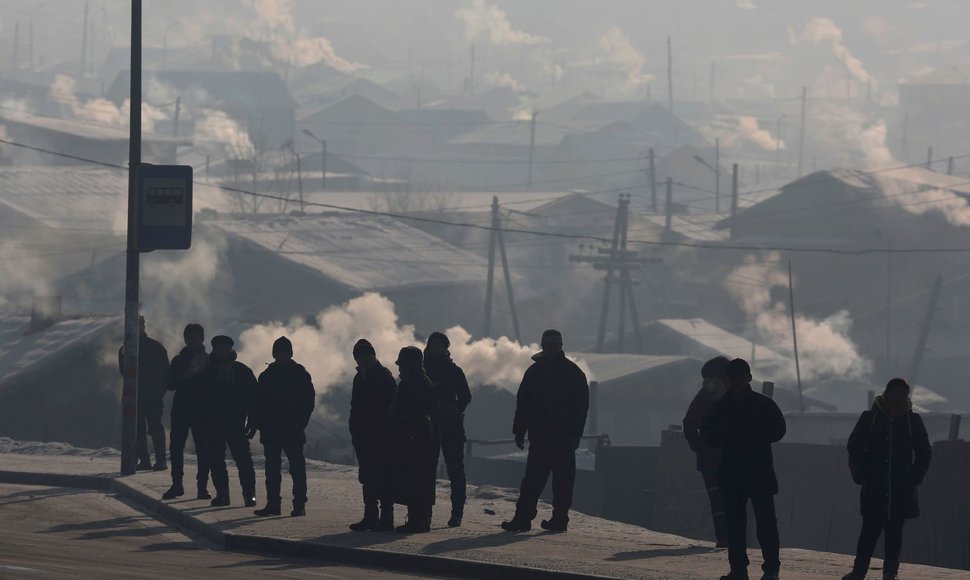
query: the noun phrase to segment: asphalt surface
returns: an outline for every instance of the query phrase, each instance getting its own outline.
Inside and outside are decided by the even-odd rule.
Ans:
[[[298,578],[371,579],[409,578],[400,574],[370,569],[331,565],[320,562],[259,556],[226,552],[186,536],[142,513],[120,500],[102,493],[60,488],[7,485],[0,485],[0,579],[118,578],[133,579],[169,578],[174,579]]]

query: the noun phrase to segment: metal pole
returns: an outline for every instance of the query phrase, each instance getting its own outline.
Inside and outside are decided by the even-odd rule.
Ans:
[[[181,97],[176,97],[173,128],[173,136],[178,138],[178,131],[180,118],[181,106]]]
[[[790,309],[793,339],[794,354],[796,369],[796,375],[798,388],[800,411],[804,413],[805,407],[802,392],[802,384],[800,370],[800,366],[797,337],[794,296],[792,278],[792,264],[790,259],[788,265],[789,290],[790,300]]]
[[[512,280],[504,242],[504,238],[500,223],[497,232],[497,238],[505,281],[507,297],[509,302],[510,312],[513,324],[514,335],[516,340],[521,343],[521,338],[520,327],[515,300]]]
[[[621,280],[619,296],[618,325],[617,353],[625,353],[625,331],[626,315],[628,274],[625,262],[626,258],[625,254],[626,246],[626,226],[628,222],[628,207],[630,202],[629,198],[622,195],[620,196],[619,207],[622,215],[620,226],[620,251],[623,255],[620,261],[620,274]]]
[[[715,200],[716,204],[715,213],[720,213],[720,195],[721,191],[720,180],[720,151],[719,138],[715,138],[715,164],[714,168],[715,172]]]
[[[806,119],[807,97],[807,86],[803,86],[801,105],[801,120],[799,142],[798,165],[798,169],[797,178],[802,176],[804,152],[805,141]]]
[[[497,238],[498,217],[499,205],[497,196],[493,196],[491,225],[489,241],[487,283],[486,287],[485,308],[483,331],[483,337],[489,337],[491,334],[491,320],[494,282],[495,254]]]
[[[604,283],[604,295],[597,338],[596,353],[602,353],[605,346],[605,338],[610,298],[612,286],[612,280],[620,236],[621,216],[621,210],[619,207],[616,214],[611,247],[610,257],[607,263],[607,271]]]
[[[533,174],[534,154],[535,140],[537,112],[533,111],[531,116],[530,139],[528,158],[528,179],[527,184],[528,191],[532,191],[533,187]]]
[[[656,177],[655,158],[654,149],[650,147],[649,154],[649,174],[651,197],[651,210],[655,215],[658,211],[658,202]]]
[[[122,367],[123,380],[122,397],[121,475],[133,475],[136,470],[136,419],[138,392],[139,320],[139,277],[140,259],[137,237],[137,210],[138,194],[136,190],[135,169],[141,164],[141,102],[142,60],[141,56],[142,38],[142,0],[132,0],[131,9],[130,145],[129,160],[128,217],[124,322],[124,339]]]
[[[666,193],[665,216],[665,230],[670,232],[672,225],[672,214],[673,210],[672,199],[672,192],[673,182],[672,178],[668,178],[666,182]]]

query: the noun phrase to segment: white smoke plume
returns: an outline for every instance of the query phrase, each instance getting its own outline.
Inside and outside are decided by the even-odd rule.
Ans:
[[[197,121],[195,125],[193,139],[203,144],[216,144],[224,146],[235,159],[252,159],[255,154],[255,147],[248,133],[238,122],[222,111],[209,109],[204,111],[204,117]]]
[[[457,9],[454,14],[456,19],[463,23],[465,30],[465,35],[468,40],[486,40],[495,46],[522,45],[536,45],[548,42],[547,38],[538,36],[513,28],[505,11],[494,5],[486,3],[485,0],[472,0],[470,5]]]
[[[584,64],[595,67],[620,71],[625,77],[625,81],[628,89],[637,90],[654,80],[653,76],[644,71],[647,61],[646,57],[635,47],[629,37],[617,26],[611,26],[597,41],[592,58]]]
[[[742,9],[747,10],[753,10],[757,9],[757,5],[751,0],[735,0],[737,6]]]
[[[49,264],[44,258],[41,252],[29,247],[19,240],[7,240],[0,243],[0,306],[5,306],[12,295],[28,292],[37,295],[44,295],[51,294],[47,281],[51,274]]]
[[[729,145],[746,142],[750,142],[767,151],[774,151],[777,149],[785,149],[785,141],[772,136],[770,132],[764,129],[760,128],[759,123],[757,118],[749,116],[743,116],[739,118],[735,134],[728,137],[727,142]]]
[[[497,87],[501,87],[508,88],[516,93],[523,93],[527,90],[524,84],[513,78],[511,74],[507,72],[492,71],[485,74],[485,80],[486,84]]]
[[[349,384],[356,370],[351,350],[358,339],[365,338],[372,343],[381,362],[397,375],[394,363],[400,349],[405,346],[424,346],[416,337],[414,326],[399,324],[394,304],[387,298],[375,293],[367,293],[340,306],[333,306],[319,313],[312,324],[298,318],[287,324],[276,322],[255,326],[244,331],[239,338],[239,359],[258,372],[271,360],[272,344],[278,338],[285,335],[293,342],[295,359],[306,367],[311,374],[318,393],[323,393],[336,385]],[[472,340],[470,333],[460,327],[454,327],[446,331],[451,343],[451,353],[456,363],[463,367],[471,386],[494,385],[514,391],[527,367],[532,363],[531,356],[539,350],[538,344],[522,345],[507,338]]]
[[[780,301],[772,301],[772,287],[787,287],[788,277],[779,267],[780,254],[773,252],[761,260],[750,254],[725,280],[724,287],[745,313],[759,341],[767,344],[775,350],[791,352],[792,338],[791,321],[787,303]],[[860,355],[855,344],[848,336],[852,325],[850,313],[845,310],[840,310],[823,319],[815,319],[796,313],[796,325],[802,378],[807,381],[836,376],[843,378],[863,379],[872,371],[872,363]],[[796,376],[794,367],[790,369],[790,375],[777,378],[791,380]]]
[[[120,107],[116,106],[113,102],[100,98],[84,101],[78,98],[75,91],[76,83],[71,77],[64,75],[57,75],[50,89],[50,98],[61,105],[62,110],[79,120],[121,128],[128,128],[130,117],[130,100],[126,98]],[[144,131],[150,133],[154,132],[156,123],[167,118],[166,113],[147,103],[142,103],[142,126]]]
[[[273,57],[294,67],[301,67],[310,66],[322,62],[342,72],[350,74],[367,67],[359,63],[351,62],[338,56],[329,40],[324,37],[314,37],[303,36],[293,39],[275,39],[271,47]]]
[[[798,36],[792,38],[793,43],[798,41],[809,42],[819,46],[828,45],[833,55],[848,71],[856,81],[862,82],[875,81],[865,68],[861,60],[854,56],[845,44],[843,31],[831,18],[817,17],[809,21]]]

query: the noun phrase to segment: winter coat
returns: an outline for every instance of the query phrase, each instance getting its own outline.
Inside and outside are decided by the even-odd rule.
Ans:
[[[163,399],[166,391],[166,379],[169,369],[169,360],[167,351],[162,344],[142,333],[139,339],[138,372],[138,408],[141,413],[152,412],[158,413],[162,411],[164,403]],[[118,356],[119,371],[123,373],[124,346],[119,349]]]
[[[251,418],[251,422],[260,432],[260,440],[263,445],[305,444],[305,432],[314,408],[316,396],[310,375],[303,366],[292,360],[282,362],[273,362],[259,375]]]
[[[388,434],[389,414],[397,385],[390,371],[379,363],[366,370],[358,369],[353,381],[349,422],[349,429],[354,447],[384,445]]]
[[[690,448],[696,455],[696,466],[698,471],[716,471],[721,461],[721,449],[707,444],[701,435],[701,429],[712,407],[723,395],[723,391],[715,391],[702,387],[694,397],[683,420],[683,426],[685,437]]]
[[[877,397],[871,410],[862,413],[848,441],[850,468],[857,483],[862,483],[861,498],[861,512],[863,516],[891,520],[918,518],[919,512],[917,489],[928,471],[931,459],[931,448],[927,432],[921,417],[911,410],[892,420],[884,409],[882,397]]]
[[[389,414],[391,433],[390,446],[391,452],[394,503],[425,505],[434,505],[437,461],[432,419],[437,407],[432,385],[426,377],[402,376],[396,390]]]
[[[540,353],[532,357],[535,362],[525,372],[517,394],[517,402],[512,431],[516,437],[524,437],[528,433],[531,438],[538,436],[552,436],[567,441],[576,448],[584,432],[589,404],[589,389],[586,376],[578,366],[561,353],[551,357]]]
[[[174,391],[172,410],[173,415],[183,414],[187,416],[198,416],[200,411],[199,407],[200,403],[199,388],[196,382],[197,375],[208,365],[209,358],[204,346],[193,348],[186,346],[172,359],[166,378],[166,386],[169,391]]]
[[[256,378],[251,369],[243,363],[236,361],[236,353],[232,352],[228,359],[221,359],[213,354],[209,354],[209,365],[199,373],[197,378],[202,406],[203,417],[208,427],[219,430],[244,431],[252,409],[257,382]]]
[[[722,448],[722,460],[717,472],[719,489],[726,494],[739,494],[747,496],[778,494],[778,484],[773,465],[772,444],[782,440],[786,431],[786,422],[778,406],[771,398],[755,392],[748,386],[740,392],[729,390],[723,398],[713,405],[704,423],[702,430],[705,442],[709,445]]]
[[[448,353],[441,355],[430,354],[426,352],[424,362],[426,371],[434,386],[434,390],[438,405],[438,411],[435,417],[435,424],[442,438],[447,438],[465,440],[464,421],[464,413],[472,398],[469,386],[463,370],[453,361]]]

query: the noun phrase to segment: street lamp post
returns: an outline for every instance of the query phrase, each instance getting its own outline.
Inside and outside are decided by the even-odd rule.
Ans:
[[[321,145],[322,149],[322,163],[321,170],[322,178],[321,176],[322,191],[326,191],[327,158],[327,141],[319,138],[311,131],[308,129],[304,129],[303,133]]]

